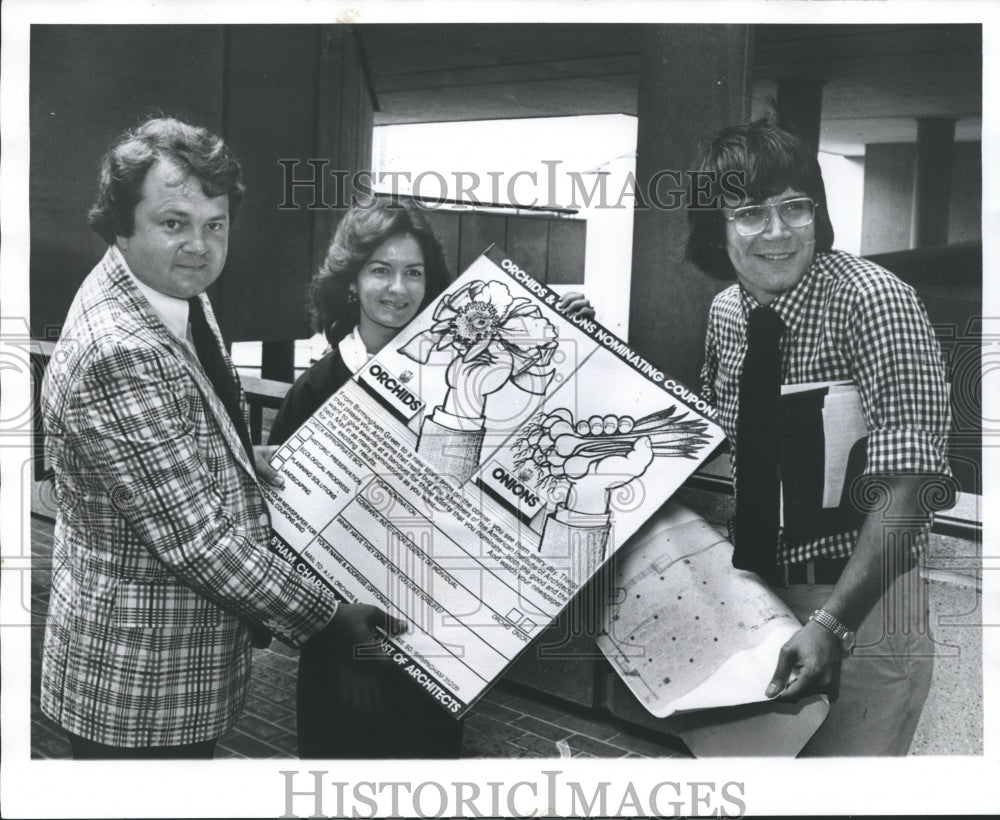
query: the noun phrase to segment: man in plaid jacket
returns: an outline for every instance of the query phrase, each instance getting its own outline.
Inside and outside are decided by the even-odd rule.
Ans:
[[[77,292],[44,379],[43,409],[48,457],[55,471],[58,506],[54,543],[52,587],[43,654],[42,709],[69,732],[75,758],[212,757],[216,740],[235,722],[247,694],[254,637],[271,633],[294,647],[309,639],[329,642],[330,651],[349,651],[354,644],[374,641],[387,616],[374,606],[342,604],[268,550],[269,521],[240,407],[228,411],[191,340],[189,325],[199,319],[224,377],[232,380],[232,405],[243,399],[204,290],[219,276],[226,258],[229,226],[244,193],[240,165],[221,140],[204,130],[169,118],[152,119],[119,138],[102,162],[99,196],[89,222],[111,246]],[[262,457],[256,466],[270,482],[280,481]]]

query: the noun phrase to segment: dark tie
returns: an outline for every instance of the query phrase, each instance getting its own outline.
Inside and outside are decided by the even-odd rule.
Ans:
[[[190,307],[189,316],[193,343],[201,365],[222,402],[252,464],[254,460],[252,447],[246,423],[239,401],[239,388],[223,357],[219,344],[206,319],[200,299],[196,296],[187,300]]]
[[[776,312],[768,307],[758,307],[750,313],[747,330],[748,343],[739,390],[739,411],[737,421],[736,464],[736,509],[734,566],[770,576],[775,570],[779,512],[778,441],[777,406],[781,380],[780,339],[785,326]]]

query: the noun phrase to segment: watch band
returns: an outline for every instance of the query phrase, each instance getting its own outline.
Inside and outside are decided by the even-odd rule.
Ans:
[[[809,620],[815,621],[833,633],[842,644],[846,644],[848,638],[852,635],[851,631],[841,622],[831,614],[821,609],[817,609],[810,615]]]

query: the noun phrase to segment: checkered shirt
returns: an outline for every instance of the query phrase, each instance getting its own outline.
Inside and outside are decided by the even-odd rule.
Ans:
[[[950,420],[949,395],[941,351],[923,307],[913,289],[876,264],[841,251],[817,254],[804,279],[770,304],[787,326],[781,342],[782,384],[851,379],[858,387],[869,434],[866,476],[931,473],[950,475],[945,453]],[[710,307],[701,395],[719,409],[718,421],[735,444],[739,386],[746,349],[747,316],[758,303],[736,283],[718,294]],[[820,557],[848,557],[857,538],[857,530],[792,544],[779,535],[778,563],[797,563]]]

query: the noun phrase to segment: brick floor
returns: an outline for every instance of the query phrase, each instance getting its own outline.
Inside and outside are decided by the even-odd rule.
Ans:
[[[502,681],[483,696],[467,716],[463,742],[462,757],[556,758],[568,752],[575,757],[674,756],[678,753],[669,745],[658,745],[631,733],[613,718],[596,715],[592,710],[566,705],[535,695],[519,685]],[[269,649],[255,651],[253,673],[246,708],[233,729],[219,741],[217,758],[286,758],[295,756],[295,725],[294,702],[297,651],[275,641]],[[69,757],[70,749],[62,730],[40,712],[39,682],[41,642],[49,589],[52,525],[47,519],[32,517],[32,645],[31,752],[33,758],[56,759]],[[557,743],[561,741],[568,745],[561,750]]]
[[[530,715],[520,715],[511,725],[554,742],[564,740],[576,734],[571,730],[536,718]]]
[[[466,720],[462,755],[469,758],[584,757],[676,757],[688,755],[681,742],[613,718],[606,711],[575,706],[540,694],[508,681],[501,681],[476,704]],[[910,754],[982,754],[982,651],[979,630],[947,625],[956,621],[951,613],[968,612],[973,624],[982,611],[977,588],[939,583],[932,585],[932,610],[938,641],[960,645],[961,651],[954,659],[943,658],[935,664],[935,680]],[[224,758],[286,758],[295,755],[294,698],[297,652],[275,641],[269,649],[256,652],[248,702],[241,719],[220,742],[216,756]],[[43,625],[48,598],[52,529],[50,520],[32,516],[32,580],[30,596],[32,614],[31,757],[53,759],[69,757],[69,746],[61,730],[40,712],[38,686]]]

